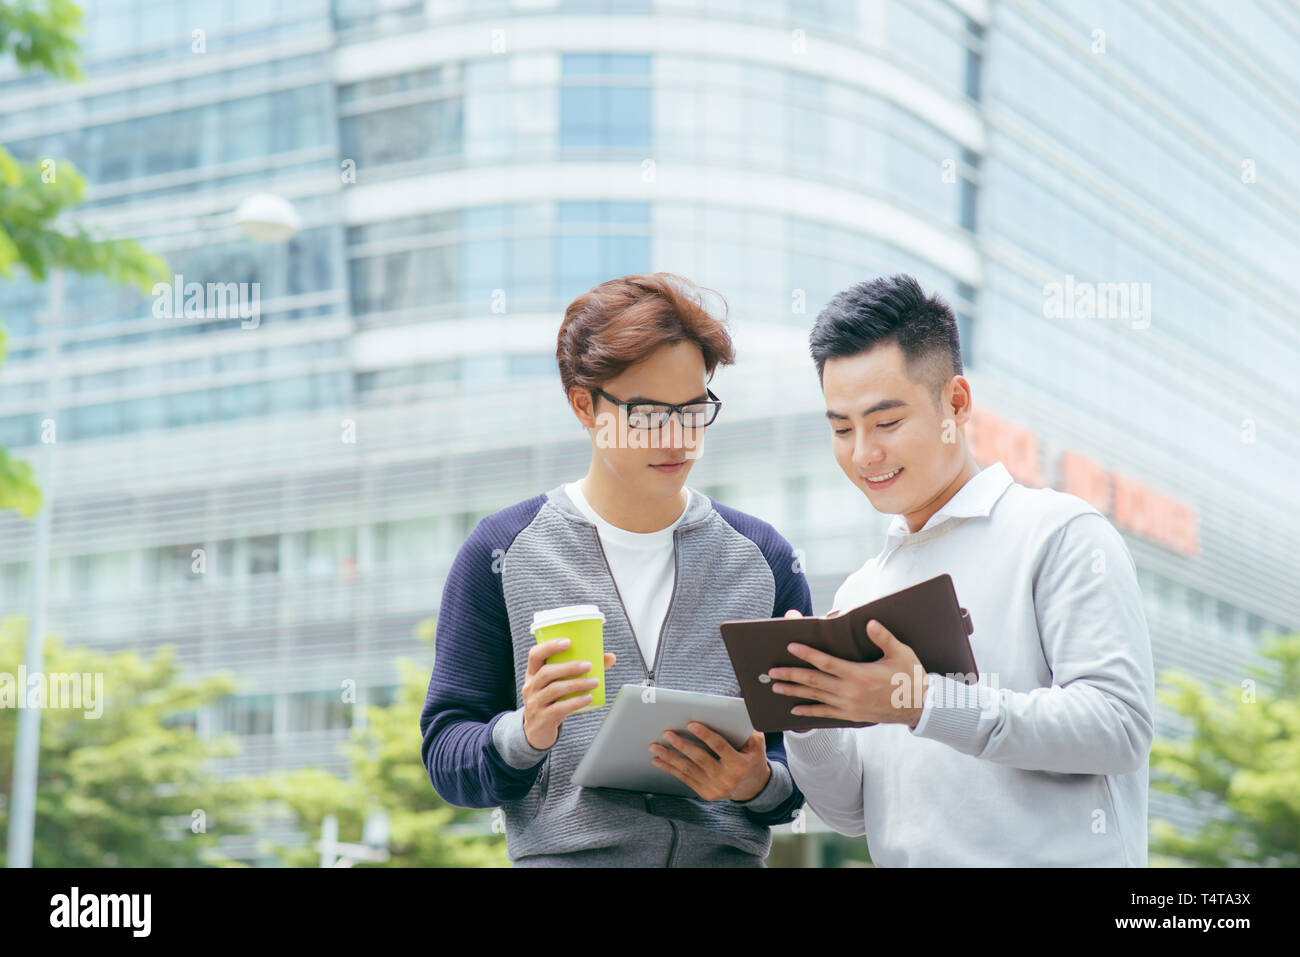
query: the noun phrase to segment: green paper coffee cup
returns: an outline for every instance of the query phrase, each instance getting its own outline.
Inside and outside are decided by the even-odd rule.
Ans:
[[[596,709],[605,706],[605,685],[603,639],[604,616],[595,604],[559,607],[535,612],[531,628],[539,644],[558,638],[569,638],[570,648],[550,656],[547,660],[548,664],[587,660],[592,666],[591,671],[570,678],[594,677],[600,682],[591,692],[592,702],[574,714]],[[561,701],[586,692],[561,696]]]

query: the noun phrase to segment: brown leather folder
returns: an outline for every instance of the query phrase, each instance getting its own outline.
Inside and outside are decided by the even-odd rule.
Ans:
[[[840,727],[868,727],[875,722],[853,722],[839,719],[791,714],[792,707],[821,702],[775,693],[767,673],[773,667],[813,667],[787,650],[787,643],[797,642],[846,660],[869,663],[884,655],[866,634],[867,621],[875,618],[915,652],[926,672],[948,675],[970,684],[979,678],[968,637],[974,631],[968,612],[959,606],[951,576],[943,574],[831,617],[781,618],[723,622],[720,627],[754,729],[765,732]]]

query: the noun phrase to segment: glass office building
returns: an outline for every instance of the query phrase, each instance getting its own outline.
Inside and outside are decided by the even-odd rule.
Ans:
[[[35,461],[48,382],[58,396],[49,628],[69,642],[146,651],[171,643],[194,674],[233,668],[246,685],[220,707],[194,716],[200,734],[236,733],[244,747],[226,775],[317,764],[334,770],[355,709],[338,701],[340,681],[355,681],[361,704],[391,700],[399,656],[427,657],[414,628],[436,614],[444,573],[461,542],[482,515],[584,474],[590,443],[567,409],[554,365],[555,336],[565,303],[604,278],[641,271],[679,271],[726,297],[740,359],[712,383],[727,405],[689,479],[694,487],[772,522],[800,551],[821,613],[844,577],[879,550],[887,523],[836,467],[806,339],[813,317],[838,288],[885,273],[909,272],[954,306],[979,417],[971,435],[980,461],[1002,460],[1022,482],[1067,489],[1092,500],[1121,530],[1139,568],[1157,665],[1235,681],[1264,632],[1300,629],[1300,525],[1283,485],[1300,460],[1293,367],[1300,361],[1300,190],[1284,163],[1300,153],[1300,15],[1273,5],[1164,7],[1009,0],[500,0],[215,0],[101,0],[88,8],[84,86],[0,75],[0,138],[18,158],[67,157],[92,183],[81,221],[141,240],[167,258],[176,282],[259,284],[260,321],[156,309],[156,299],[69,275],[54,359],[47,351],[48,288],[0,284],[10,354],[0,373],[0,445]],[[231,210],[261,191],[291,200],[303,228],[285,244],[255,245],[233,224]],[[0,514],[0,612],[27,610],[31,522]],[[1153,790],[1151,815],[1194,827],[1201,812]],[[1180,733],[1162,708],[1157,732]]]

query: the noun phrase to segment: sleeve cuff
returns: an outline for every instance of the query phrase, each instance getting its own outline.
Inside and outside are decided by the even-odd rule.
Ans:
[[[987,703],[983,700],[989,689],[979,684],[969,685],[943,675],[931,673],[921,716],[916,727],[910,731],[915,735],[944,743],[963,753],[971,754],[975,750],[981,716]]]
[[[923,736],[934,709],[933,700],[938,683],[941,679],[940,675],[931,672],[928,677],[929,681],[927,692],[923,701],[921,714],[915,727],[909,730],[915,735]]]
[[[819,763],[836,762],[841,761],[840,738],[834,732],[841,729],[827,728],[819,728],[806,731],[785,731],[782,737],[788,759],[793,755],[797,755],[800,765],[814,765]]]
[[[535,767],[548,755],[550,749],[537,749],[530,744],[525,736],[523,724],[523,707],[513,711],[505,712],[493,728],[492,739],[496,749],[506,763],[520,770],[525,770]]]
[[[763,789],[754,797],[746,801],[733,802],[749,810],[760,813],[772,810],[788,799],[793,791],[793,780],[787,767],[779,761],[769,760],[771,774]]]

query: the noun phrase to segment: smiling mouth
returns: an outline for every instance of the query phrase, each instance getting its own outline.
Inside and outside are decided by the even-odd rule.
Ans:
[[[865,478],[869,485],[880,485],[889,483],[904,469],[900,467],[890,472],[884,473],[877,476],[870,476]]]

